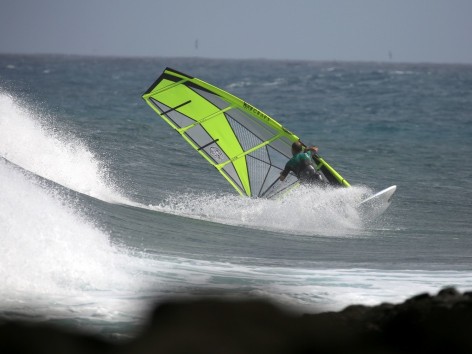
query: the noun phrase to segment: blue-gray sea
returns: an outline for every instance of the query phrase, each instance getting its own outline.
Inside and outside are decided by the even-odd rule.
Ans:
[[[397,303],[421,292],[435,293],[445,286],[454,286],[461,291],[472,290],[472,65],[457,65],[249,60],[216,60],[200,58],[134,58],[0,55],[0,317],[33,320],[88,330],[104,336],[132,337],[146,320],[148,311],[155,303],[169,299],[216,295],[230,298],[236,296],[261,297],[300,313],[339,310],[350,304],[374,305],[384,302]],[[305,143],[318,145],[320,154],[354,187],[347,189],[298,189],[281,200],[248,199],[238,196],[222,176],[146,105],[141,96],[167,66],[212,83],[258,107],[299,136]],[[355,207],[362,197],[394,184],[398,187],[391,206],[378,220],[365,220]]]

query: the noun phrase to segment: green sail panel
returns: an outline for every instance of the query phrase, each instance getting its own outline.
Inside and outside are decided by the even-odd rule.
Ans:
[[[291,156],[291,144],[299,139],[296,135],[286,129],[266,114],[237,97],[205,82],[169,68],[168,67],[146,92],[143,97],[150,107],[184,138],[198,153],[217,169],[240,194],[253,197],[273,197],[297,184],[297,178],[291,173],[283,182],[279,180],[280,173]],[[331,175],[327,178],[331,183],[348,184],[323,160],[318,162],[320,170]],[[332,176],[331,170],[337,175]]]

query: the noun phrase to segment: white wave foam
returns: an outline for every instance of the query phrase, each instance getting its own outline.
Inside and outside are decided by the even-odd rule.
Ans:
[[[45,190],[9,164],[0,161],[0,269],[2,308],[8,301],[21,304],[25,298],[34,303],[34,298],[65,296],[72,294],[81,294],[85,291],[98,291],[114,289],[126,289],[134,279],[124,270],[129,258],[126,254],[110,243],[109,236],[79,214],[59,196]]]
[[[365,195],[370,192],[366,187],[358,187],[333,189],[331,188],[325,189],[309,187],[299,187],[280,200],[257,199],[243,198],[235,195],[199,194],[176,194],[169,197],[160,204],[148,206],[150,209],[173,214],[207,220],[220,223],[284,232],[293,233],[342,236],[346,230],[354,231],[364,229],[363,221],[356,207]]]
[[[365,269],[360,268],[344,269],[314,269],[291,267],[256,266],[229,262],[219,262],[160,256],[155,261],[148,260],[149,272],[155,284],[165,284],[161,296],[171,295],[184,297],[194,294],[204,293],[205,288],[209,294],[224,296],[262,297],[301,312],[311,312],[331,310],[339,310],[352,304],[375,305],[385,302],[399,303],[414,295],[425,292],[435,295],[442,287],[453,286],[462,291],[470,290],[472,286],[472,273],[468,271],[389,270]]]
[[[150,306],[149,299],[153,299],[155,291],[144,281],[142,269],[147,260],[135,257],[126,250],[111,243],[109,235],[98,228],[84,216],[77,212],[76,208],[58,195],[43,188],[10,164],[0,160],[0,311],[3,318],[34,320],[59,319],[70,319],[87,322],[87,330],[102,330],[105,322],[138,324],[143,321],[143,312]]]
[[[123,203],[129,202],[109,180],[107,169],[81,141],[76,138],[63,133],[56,132],[53,124],[45,124],[46,119],[23,107],[22,104],[7,94],[0,93],[0,155],[27,170],[71,189],[108,202]]]

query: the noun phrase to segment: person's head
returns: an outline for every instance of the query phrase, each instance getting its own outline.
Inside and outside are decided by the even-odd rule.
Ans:
[[[297,141],[292,144],[292,154],[295,155],[296,155],[302,152],[303,148],[303,146],[301,142],[299,141]]]

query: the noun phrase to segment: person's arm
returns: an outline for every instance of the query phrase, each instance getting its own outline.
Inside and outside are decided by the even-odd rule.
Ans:
[[[304,151],[310,151],[312,155],[312,156],[318,153],[318,146],[311,146],[305,149],[307,150]]]
[[[290,168],[288,163],[287,163],[284,169],[280,174],[279,179],[280,181],[284,181],[285,179],[289,173],[291,169]]]
[[[285,170],[283,171],[282,171],[279,177],[280,182],[281,181],[284,181],[286,177],[288,174],[289,173],[285,174]]]

